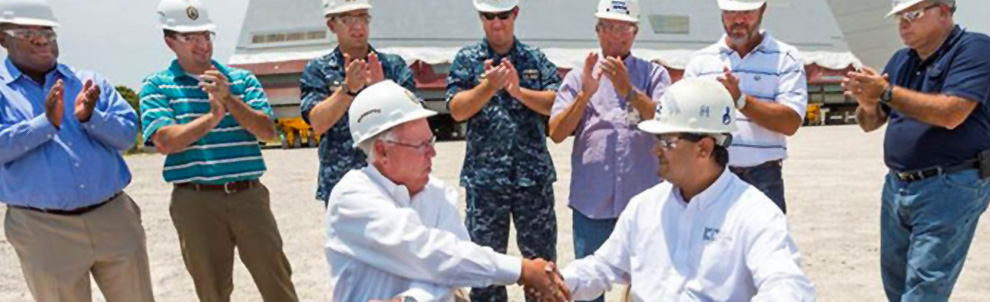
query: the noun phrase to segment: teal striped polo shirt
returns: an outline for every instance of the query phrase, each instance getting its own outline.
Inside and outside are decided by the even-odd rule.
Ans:
[[[167,156],[164,166],[163,176],[167,182],[177,183],[222,184],[228,182],[258,179],[266,170],[257,138],[239,125],[229,112],[220,123],[206,135],[182,151]],[[173,61],[171,67],[166,70],[153,74],[144,79],[140,94],[141,123],[146,146],[154,145],[150,139],[157,130],[165,126],[190,123],[199,117],[209,113],[211,109],[207,93],[198,87],[199,80],[183,70],[177,61]],[[214,61],[213,65],[229,79],[231,94],[247,103],[251,107],[272,117],[273,113],[260,83],[250,71],[227,67]]]

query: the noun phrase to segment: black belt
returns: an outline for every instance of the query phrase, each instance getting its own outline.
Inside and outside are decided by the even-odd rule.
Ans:
[[[186,183],[182,183],[174,184],[175,187],[180,188],[187,188],[199,191],[222,191],[228,194],[232,194],[261,186],[260,181],[256,179],[252,180],[229,182],[222,184],[208,184]]]
[[[49,214],[67,216],[77,216],[85,214],[95,210],[105,205],[120,196],[123,192],[122,191],[115,194],[108,199],[96,204],[79,208],[69,210],[51,209],[43,209],[25,206],[9,205],[10,209],[11,208],[34,211]]]
[[[901,172],[892,171],[897,178],[905,182],[911,182],[923,180],[931,177],[958,172],[966,170],[978,168],[978,160],[974,159],[956,165],[945,167],[935,167],[917,170],[913,171]]]

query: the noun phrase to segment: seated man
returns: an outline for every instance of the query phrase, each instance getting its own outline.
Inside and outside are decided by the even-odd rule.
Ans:
[[[369,166],[348,172],[331,192],[328,203],[326,252],[330,267],[334,301],[361,301],[378,300],[407,301],[452,301],[455,288],[480,287],[518,283],[553,301],[569,301],[569,294],[558,285],[563,281],[553,278],[554,265],[543,260],[529,260],[497,253],[490,248],[477,245],[471,241],[456,208],[458,197],[455,189],[430,176],[435,140],[426,118],[437,113],[423,108],[413,94],[392,81],[387,80],[368,87],[356,97],[348,112],[350,131],[355,143],[367,156]]]
[[[687,79],[672,85],[661,98],[654,119],[638,124],[641,130],[655,134],[657,142],[654,150],[660,161],[660,177],[668,181],[636,195],[620,216],[614,232],[593,255],[576,261],[562,271],[565,282],[576,300],[596,298],[615,283],[630,284],[632,300],[640,301],[813,301],[815,289],[800,268],[798,251],[788,232],[785,217],[772,201],[757,189],[726,170],[731,133],[736,130],[733,102],[727,90],[715,80]]]

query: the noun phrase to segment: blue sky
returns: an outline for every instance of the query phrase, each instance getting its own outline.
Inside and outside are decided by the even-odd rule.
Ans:
[[[60,51],[60,62],[74,67],[93,70],[109,78],[114,85],[125,85],[137,90],[145,75],[166,68],[174,56],[164,43],[155,10],[159,0],[48,0],[61,24],[58,30]],[[219,61],[225,62],[233,52],[247,6],[249,0],[204,0],[211,13],[211,17],[218,26],[214,54]]]

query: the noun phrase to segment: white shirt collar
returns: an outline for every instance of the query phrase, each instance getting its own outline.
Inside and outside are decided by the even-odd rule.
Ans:
[[[771,42],[773,39],[771,33],[767,30],[761,28],[760,33],[763,38],[760,44],[756,46],[753,50],[763,49],[767,49],[771,46]],[[726,41],[727,39],[727,34],[723,34],[718,43],[720,52],[727,53],[734,53],[735,51],[730,47]]]
[[[400,185],[396,184],[382,174],[373,164],[370,164],[362,169],[362,170],[390,196],[402,206],[406,207],[410,206],[411,197],[407,188],[405,185]]]
[[[694,204],[704,210],[722,200],[719,197],[726,192],[734,175],[726,169],[724,169],[716,180],[707,188],[692,198],[690,202],[686,201],[682,195],[679,187],[674,186],[672,192],[679,204],[686,207]]]

